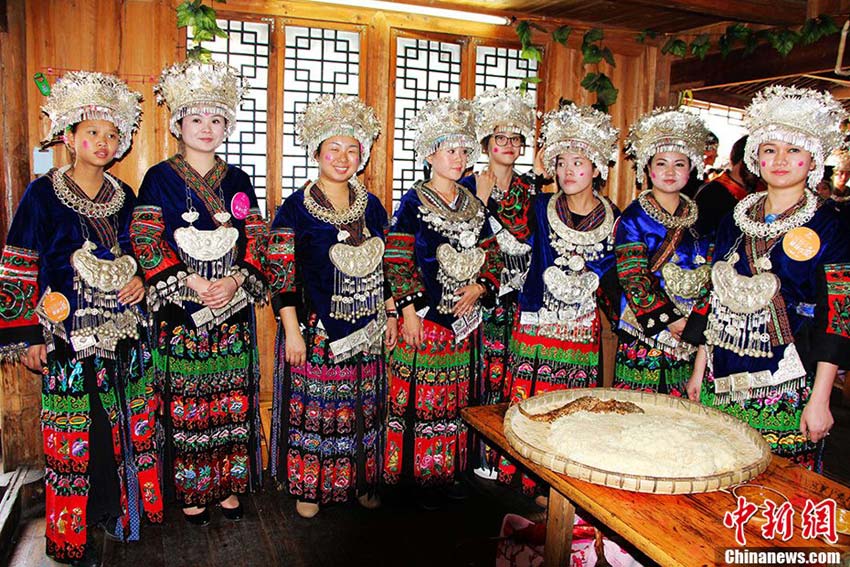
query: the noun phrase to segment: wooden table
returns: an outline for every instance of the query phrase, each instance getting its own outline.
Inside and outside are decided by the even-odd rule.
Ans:
[[[550,485],[545,553],[545,566],[562,567],[569,564],[575,505],[586,511],[598,521],[614,531],[652,559],[662,565],[689,567],[718,564],[719,550],[725,548],[738,548],[732,529],[724,527],[722,522],[724,513],[735,509],[735,501],[729,493],[719,492],[685,495],[660,495],[631,492],[588,483],[554,472],[519,455],[508,443],[503,432],[503,421],[507,404],[462,409],[462,416],[469,425],[489,441]],[[784,458],[774,456],[766,471],[751,482],[778,490],[793,502],[798,498],[810,498],[816,503],[826,498],[833,498],[840,507],[850,508],[850,488],[804,469]],[[796,505],[794,537],[786,542],[764,539],[760,533],[761,524],[751,520],[745,527],[747,548],[763,547],[780,548],[811,548],[846,552],[848,547],[833,546],[819,539],[807,540],[801,537],[800,517],[801,511]]]

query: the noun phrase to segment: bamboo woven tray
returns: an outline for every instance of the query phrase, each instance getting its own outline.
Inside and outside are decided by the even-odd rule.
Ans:
[[[504,418],[504,432],[510,445],[524,457],[553,471],[596,484],[632,491],[662,494],[686,494],[716,491],[753,479],[766,469],[771,458],[769,446],[758,432],[740,420],[716,410],[685,399],[658,394],[607,388],[592,388],[554,391],[532,397],[520,403],[524,410],[534,414],[549,411],[583,396],[594,396],[604,400],[613,399],[632,402],[641,406],[654,405],[669,408],[682,413],[683,420],[690,414],[700,414],[714,420],[755,443],[760,453],[758,458],[736,470],[707,476],[681,477],[655,477],[625,474],[592,467],[569,459],[554,452],[544,438],[523,438],[515,430],[513,423],[517,420],[526,420],[516,405],[509,408]]]

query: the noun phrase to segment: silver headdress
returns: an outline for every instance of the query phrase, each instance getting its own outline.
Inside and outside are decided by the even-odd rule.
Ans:
[[[480,145],[476,139],[474,115],[470,101],[453,99],[446,97],[427,102],[410,121],[407,127],[415,131],[414,145],[417,157],[420,162],[424,162],[426,158],[441,148],[447,148],[466,147],[469,151],[467,166],[476,162],[480,153]]]
[[[836,163],[835,167],[835,171],[850,171],[850,151],[843,149],[838,149],[833,152],[834,162]]]
[[[345,95],[323,95],[306,106],[303,113],[299,115],[296,124],[296,130],[300,144],[306,146],[308,154],[312,158],[323,141],[331,137],[340,135],[354,137],[361,144],[361,160],[358,171],[362,170],[368,161],[372,144],[380,133],[381,127],[373,109],[361,101],[358,97]]]
[[[543,153],[543,162],[549,176],[555,176],[555,163],[557,156],[569,150],[577,151],[591,160],[600,173],[602,179],[607,179],[610,163],[615,163],[617,159],[619,130],[612,125],[611,116],[588,106],[578,106],[574,104],[569,104],[559,109],[544,114],[541,131],[540,146]]]
[[[703,120],[697,115],[682,109],[664,108],[658,108],[640,117],[630,130],[627,140],[626,153],[636,161],[637,181],[642,184],[645,176],[644,169],[654,155],[663,152],[676,152],[684,154],[689,158],[692,169],[696,167],[698,176],[702,177],[704,173],[704,153],[708,131]]]
[[[848,117],[841,104],[828,93],[795,87],[771,86],[757,93],[746,110],[745,121],[749,134],[745,149],[745,162],[749,170],[759,176],[758,148],[760,144],[771,141],[781,141],[801,148],[811,153],[816,167],[808,174],[808,186],[814,189],[823,177],[824,161],[829,154],[843,145],[842,121]]]
[[[46,145],[55,142],[67,128],[84,120],[106,120],[113,123],[119,132],[119,143],[115,157],[120,158],[128,149],[131,143],[133,133],[139,125],[141,113],[140,94],[130,90],[126,84],[115,76],[95,72],[81,71],[74,71],[66,74],[57,80],[42,110],[49,117],[51,124],[49,135],[41,144]]]
[[[190,59],[163,70],[157,84],[154,88],[159,103],[166,103],[171,113],[170,130],[176,137],[180,138],[180,129],[177,122],[189,114],[221,114],[226,120],[226,136],[231,135],[236,125],[236,113],[241,103],[249,90],[248,83],[235,68],[223,62],[213,61],[205,63],[194,59]]]
[[[472,104],[476,123],[476,132],[479,142],[488,136],[492,135],[497,129],[507,132],[522,134],[526,140],[533,140],[535,131],[535,106],[532,96],[528,93],[523,94],[517,89],[492,89],[481,93],[472,100]]]

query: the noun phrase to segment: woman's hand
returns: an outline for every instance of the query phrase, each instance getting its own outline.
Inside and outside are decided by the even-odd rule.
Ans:
[[[824,403],[814,399],[810,399],[806,405],[801,415],[800,430],[802,434],[807,436],[811,441],[816,443],[827,436],[834,423],[833,417],[830,411],[828,401]]]
[[[134,276],[119,292],[117,298],[120,303],[124,305],[137,305],[144,297],[145,291],[142,279],[138,276]]]
[[[475,174],[476,184],[476,197],[486,205],[486,204],[491,195],[496,183],[496,177],[489,167],[486,168],[480,173]]]
[[[214,309],[218,309],[224,307],[231,301],[239,286],[235,276],[227,276],[209,284],[208,288],[199,294],[205,306]]]
[[[692,374],[686,385],[686,390],[688,398],[692,401],[699,402],[700,398],[701,388],[707,364],[707,353],[704,345],[700,345],[695,356]]]
[[[46,354],[46,347],[43,343],[36,345],[32,345],[27,348],[26,353],[21,360],[28,369],[41,375],[43,368],[47,365]]]
[[[668,329],[670,333],[677,341],[681,340],[681,337],[686,325],[687,320],[684,318],[679,318],[668,325]]]
[[[184,280],[186,286],[195,291],[199,296],[208,289],[211,284],[210,281],[196,274],[192,274]]]
[[[306,345],[299,328],[294,331],[285,331],[285,361],[292,366],[300,366],[305,364],[306,360]]]
[[[422,322],[413,305],[411,304],[403,307],[403,315],[402,336],[405,342],[411,346],[417,349],[424,344],[425,337]]]
[[[387,319],[384,344],[387,351],[391,351],[397,344],[399,332],[398,325],[398,320],[395,316]]]
[[[459,298],[453,309],[453,315],[459,318],[469,314],[474,308],[477,301],[486,293],[486,289],[481,283],[475,283],[470,285],[464,286],[458,289],[455,293]]]

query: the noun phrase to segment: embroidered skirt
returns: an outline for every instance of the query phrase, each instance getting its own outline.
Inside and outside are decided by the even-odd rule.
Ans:
[[[693,369],[693,360],[681,360],[661,350],[647,345],[641,340],[632,338],[626,339],[621,337],[618,347],[615,365],[614,387],[618,388],[667,394],[678,397],[687,397],[686,386]]]
[[[153,369],[143,341],[125,340],[119,343],[115,360],[93,356],[77,361],[69,346],[61,340],[56,340],[55,350],[48,354],[47,373],[43,376],[41,421],[45,455],[46,553],[63,563],[81,558],[85,551],[88,525],[119,515],[118,534],[128,540],[138,540],[142,512],[153,522],[162,522],[162,503],[156,453],[153,439],[156,402],[153,393]]]
[[[469,338],[456,345],[452,331],[424,319],[425,345],[417,350],[401,340],[394,350],[390,360],[383,478],[387,484],[395,485],[403,483],[426,487],[452,484],[457,474],[465,470],[467,455],[467,428],[460,416],[460,410],[468,405],[474,363],[471,355]]]
[[[484,311],[481,329],[481,356],[482,365],[480,379],[479,393],[476,397],[479,404],[493,404],[502,402],[504,393],[505,381],[508,363],[508,346],[510,342],[512,325],[516,308],[516,302],[504,301],[504,297],[498,300],[494,309]],[[512,294],[506,297],[516,298],[516,294]]]
[[[171,323],[177,318],[165,318],[159,325],[158,351],[155,360],[158,370],[164,378],[164,399],[167,409],[165,424],[166,490],[184,506],[206,506],[230,495],[248,492],[258,480],[259,448],[256,437],[259,426],[258,402],[259,371],[254,332],[253,309],[243,309],[223,323],[200,330],[191,325]]]
[[[537,326],[519,324],[518,315],[514,322],[514,328],[510,345],[510,360],[504,395],[512,404],[544,392],[597,386],[599,377],[600,334],[599,319],[594,323],[593,335],[596,339],[588,343],[579,343],[539,335]],[[499,481],[508,484],[513,482],[518,468],[513,462],[502,456],[499,460]],[[533,481],[523,475],[521,481],[523,492],[531,494],[535,486]]]
[[[380,401],[383,396],[383,363],[378,355],[358,354],[339,363],[333,361],[328,338],[316,328],[316,320],[314,316],[303,334],[307,350],[307,362],[298,368],[285,364],[283,330],[279,325],[276,346],[276,369],[271,442],[271,472],[290,494],[303,501],[325,504],[350,501],[358,495],[375,493],[379,479],[380,437]]]
[[[761,433],[774,454],[787,458],[815,472],[822,472],[822,458],[823,441],[816,443],[809,441],[800,431],[800,425],[802,412],[810,396],[814,377],[809,375],[806,385],[796,390],[781,393],[776,390],[763,397],[753,398],[740,402],[719,403],[714,390],[714,377],[707,372],[701,390],[700,400],[704,405],[718,409],[743,421]]]

